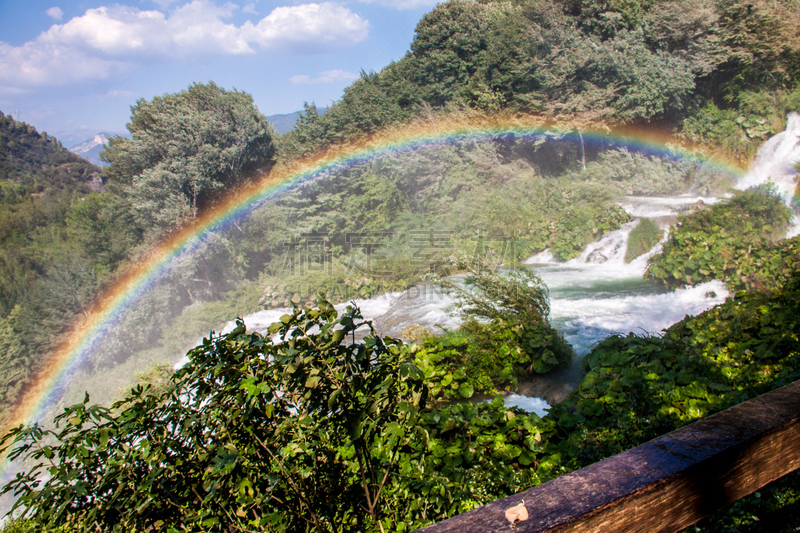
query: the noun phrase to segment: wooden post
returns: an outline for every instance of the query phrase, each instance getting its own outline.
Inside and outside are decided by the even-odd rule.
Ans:
[[[800,467],[800,380],[694,423],[622,453],[515,495],[419,530],[420,533],[478,533],[507,532],[521,533],[566,532],[676,532]],[[523,499],[530,519],[517,523],[513,531],[505,515],[506,510],[519,504]]]

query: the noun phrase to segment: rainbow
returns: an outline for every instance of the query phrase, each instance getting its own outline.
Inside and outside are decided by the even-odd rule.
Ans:
[[[361,165],[376,159],[432,147],[470,142],[488,142],[540,138],[545,135],[580,137],[589,140],[602,139],[652,153],[678,155],[682,157],[702,157],[722,170],[738,174],[741,170],[736,163],[714,157],[700,147],[688,146],[665,134],[632,129],[620,130],[584,128],[573,124],[553,124],[537,118],[496,117],[490,118],[445,119],[411,124],[356,143],[339,146],[299,163],[275,167],[255,185],[227,199],[193,223],[167,238],[143,261],[118,280],[98,299],[90,313],[71,332],[61,346],[50,354],[44,370],[35,377],[33,384],[15,408],[9,427],[37,420],[69,374],[92,353],[92,349],[129,308],[134,305],[154,284],[175,258],[195,249],[209,233],[224,229],[286,191],[317,177]]]

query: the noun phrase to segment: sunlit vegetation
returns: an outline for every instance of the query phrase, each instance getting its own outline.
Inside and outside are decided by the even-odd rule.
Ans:
[[[64,150],[54,138],[0,114],[0,407],[5,417],[46,357],[101,293],[165,237],[270,169],[399,125],[492,113],[568,119],[574,131],[526,140],[506,138],[419,150],[337,171],[286,192],[228,231],[213,232],[195,251],[202,260],[177,262],[123,318],[92,359],[75,373],[58,426],[14,429],[46,480],[29,471],[11,485],[34,520],[10,522],[4,531],[130,530],[403,531],[462,512],[598,460],[798,377],[798,239],[781,240],[790,212],[770,189],[749,191],[680,217],[647,275],[672,288],[720,278],[738,292],[723,305],[670,327],[662,337],[610,337],[584,358],[585,378],[576,392],[542,419],[493,402],[474,406],[465,399],[511,388],[525,375],[550,371],[569,362],[573,350],[548,323],[545,287],[522,271],[474,270],[470,282],[499,307],[466,298],[464,326],[439,337],[420,331],[409,344],[372,335],[361,345],[347,335],[360,320],[357,309],[336,317],[328,304],[405,288],[428,275],[470,270],[447,261],[459,252],[499,259],[507,268],[546,248],[560,261],[577,258],[585,246],[633,219],[614,203],[620,196],[724,192],[729,178],[669,151],[659,156],[615,141],[584,142],[583,129],[621,126],[671,131],[677,142],[698,143],[744,163],[768,137],[783,129],[786,112],[800,107],[800,22],[795,6],[785,1],[448,1],[423,16],[408,54],[379,72],[364,72],[322,116],[309,103],[293,131],[278,138],[246,93],[203,84],[134,105],[129,128],[132,139],[112,138],[103,172]],[[799,491],[793,477],[700,526],[710,532],[755,525],[754,515],[790,516]],[[190,348],[209,328],[246,312],[298,305],[274,330],[284,342],[241,331],[211,337],[190,352],[190,363],[173,375],[161,362]],[[644,220],[631,233],[628,261],[650,250],[662,235],[656,224]],[[446,244],[418,264],[422,234]],[[100,371],[108,376],[92,403],[78,401]],[[147,366],[153,370],[137,379],[153,386],[130,389],[132,375]],[[364,243],[352,236],[381,236]]]
[[[792,213],[784,204],[782,198],[768,187],[740,192],[729,200],[681,217],[665,243],[663,252],[652,258],[646,275],[671,287],[692,285],[713,279],[723,280],[733,289],[763,289],[786,281],[796,267],[798,259],[797,239],[776,241],[784,232]]]
[[[663,337],[610,337],[583,359],[587,374],[579,388],[544,418],[503,407],[501,400],[477,406],[464,403],[441,407],[431,404],[429,392],[446,388],[448,375],[432,376],[413,364],[420,347],[369,335],[364,343],[351,343],[351,334],[362,322],[356,308],[338,316],[324,300],[319,309],[297,309],[269,329],[279,340],[245,332],[242,323],[230,334],[209,339],[189,353],[189,363],[158,389],[137,387],[110,410],[82,402],[64,411],[54,432],[21,426],[6,437],[24,444],[16,451],[38,461],[40,466],[16,479],[5,490],[21,490],[19,503],[37,523],[88,530],[103,524],[110,528],[179,530],[186,525],[212,532],[238,528],[268,531],[406,531],[492,500],[621,451],[765,391],[800,378],[798,343],[800,280],[795,273],[787,284],[775,292],[746,293],[696,317],[689,317],[668,329]],[[775,489],[776,494],[791,501],[792,486]],[[37,479],[40,471],[50,475],[46,481]]]
[[[797,108],[800,42],[798,13],[790,2],[728,2],[675,0],[666,2],[471,2],[458,0],[444,3],[422,18],[409,54],[380,72],[363,74],[323,116],[309,113],[285,139],[284,157],[316,150],[418,116],[429,116],[441,108],[452,110],[465,107],[486,112],[501,110],[566,118],[587,124],[618,123],[685,128],[685,136],[746,160],[767,136],[780,131],[787,111]]]
[[[464,322],[457,331],[451,331],[440,337],[431,336],[422,339],[418,349],[414,346],[415,360],[425,374],[433,397],[447,400],[471,398],[474,393],[493,394],[503,390],[516,390],[519,379],[534,374],[543,374],[554,369],[568,366],[574,356],[574,351],[549,321],[549,295],[546,287],[536,273],[531,269],[497,270],[497,265],[480,258],[461,256],[454,260],[455,266],[466,274],[461,280],[439,279],[437,283],[456,297],[456,306]]]
[[[72,225],[87,213],[101,181],[98,168],[63,148],[56,139],[0,113],[0,242],[0,369],[0,406],[4,412],[26,387],[28,378],[41,368],[40,354],[46,353],[56,345],[56,333],[70,324],[90,306],[102,281],[108,258],[85,253],[80,244],[81,235],[92,230]]]

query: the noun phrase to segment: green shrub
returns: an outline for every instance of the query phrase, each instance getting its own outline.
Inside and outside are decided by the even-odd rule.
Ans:
[[[714,279],[725,281],[731,289],[765,289],[783,281],[800,259],[800,239],[774,243],[784,232],[792,213],[783,203],[782,199],[768,186],[739,192],[732,198],[711,207],[679,217],[677,225],[673,227],[661,253],[651,258],[646,275],[670,287],[693,285]]]
[[[404,532],[519,491],[541,482],[533,465],[549,427],[536,416],[505,408],[501,399],[482,405],[461,404],[426,410],[427,391],[420,373],[400,341],[371,335],[355,344],[351,333],[365,324],[358,309],[350,308],[339,317],[331,305],[321,299],[319,309],[296,309],[271,326],[269,337],[246,332],[242,322],[231,333],[206,339],[188,354],[189,362],[175,373],[167,386],[157,390],[138,386],[110,409],[83,401],[66,409],[56,420],[56,431],[20,426],[1,439],[12,460],[26,458],[31,466],[1,490],[19,497],[13,509],[23,516],[6,526],[13,533],[115,531],[182,531],[227,532],[232,530],[329,533],[395,531]]]
[[[449,332],[443,337],[426,338],[415,350],[415,361],[424,372],[433,397],[445,399],[470,398],[475,392],[486,393],[516,389],[519,378],[536,373],[545,373],[556,368],[569,366],[575,351],[549,322],[549,295],[547,289],[535,271],[523,268],[506,271],[497,270],[480,258],[455,258],[455,268],[468,271],[462,283],[439,279],[438,283],[457,297],[455,308],[459,309],[464,321],[457,332]]]
[[[778,291],[742,294],[696,317],[688,317],[667,330],[663,337],[613,336],[598,344],[584,360],[586,375],[578,389],[542,419],[503,406],[501,397],[480,406],[466,402],[423,408],[422,375],[409,360],[407,348],[397,341],[370,336],[364,345],[346,343],[352,330],[362,322],[356,309],[336,319],[328,305],[321,310],[298,310],[271,328],[283,341],[274,345],[269,338],[245,333],[242,325],[228,335],[208,339],[191,353],[189,365],[177,373],[168,389],[153,397],[141,388],[131,391],[118,414],[84,403],[69,408],[59,419],[64,427],[54,445],[43,443],[40,428],[18,428],[11,433],[23,447],[21,452],[40,464],[7,485],[5,491],[21,489],[21,504],[37,522],[10,522],[11,533],[94,531],[102,524],[110,531],[141,529],[225,531],[239,527],[253,531],[407,531],[477,507],[640,444],[666,432],[800,378],[800,273],[788,268],[788,279]],[[796,475],[738,503],[731,512],[699,524],[703,531],[726,531],[772,514],[799,523],[792,513],[799,495]],[[363,470],[357,465],[361,439],[376,445],[361,463],[378,472],[389,472],[374,521],[364,507]],[[451,346],[453,363],[471,347],[461,331],[441,342],[440,355]],[[318,527],[308,522],[311,508],[319,520]],[[37,472],[47,471],[52,477],[43,482]],[[367,481],[369,491],[381,484]]]

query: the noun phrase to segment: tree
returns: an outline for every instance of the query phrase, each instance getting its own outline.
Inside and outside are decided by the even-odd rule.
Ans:
[[[126,260],[129,251],[141,240],[139,226],[134,223],[130,207],[121,197],[108,193],[103,194],[91,193],[72,205],[66,215],[66,222],[69,236],[75,241],[80,254],[93,264],[93,268],[100,279],[116,271],[118,266]]]
[[[719,69],[727,76],[725,88],[733,98],[744,89],[763,87],[773,90],[796,87],[800,76],[800,16],[795,8],[787,6],[780,2],[769,2],[761,0],[750,2],[734,2],[723,4],[719,25],[719,38],[729,51],[726,63]]]
[[[598,106],[621,122],[640,122],[683,112],[685,102],[695,88],[695,84],[692,63],[678,55],[659,51],[653,52],[646,45],[643,31],[622,31],[613,39],[602,43],[576,71],[573,79],[569,85],[569,98],[573,109],[581,109],[588,101],[590,106]]]
[[[440,106],[448,101],[466,96],[466,87],[470,77],[479,69],[478,58],[487,47],[486,33],[492,8],[479,3],[457,0],[439,5],[434,10],[422,17],[416,29],[416,34],[411,46],[412,54],[409,59],[412,66],[411,73],[413,82],[417,85],[420,97],[431,105]]]
[[[189,218],[195,219],[200,209],[214,202],[214,194],[224,187],[239,185],[255,171],[270,167],[274,156],[274,132],[264,116],[256,108],[250,95],[236,90],[227,91],[211,83],[207,85],[196,83],[184,91],[155,98],[151,101],[140,99],[132,109],[131,123],[127,126],[133,138],[113,137],[101,158],[111,164],[106,170],[107,178],[116,184],[121,184],[129,195],[140,222],[145,227],[152,223],[163,232],[173,229]]]

